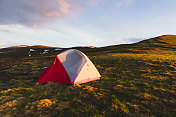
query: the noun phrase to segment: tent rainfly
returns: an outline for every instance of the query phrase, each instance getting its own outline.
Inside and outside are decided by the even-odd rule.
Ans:
[[[38,83],[51,82],[55,82],[69,84],[80,84],[95,80],[99,80],[101,76],[98,71],[94,65],[86,55],[80,51],[75,49],[72,49],[65,51],[57,55],[53,63],[41,73],[39,80],[37,81]]]

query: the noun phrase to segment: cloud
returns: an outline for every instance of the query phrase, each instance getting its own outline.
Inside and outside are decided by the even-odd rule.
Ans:
[[[5,47],[9,44],[5,41],[1,40],[0,40],[0,48]]]
[[[128,38],[127,41],[131,43],[133,43],[141,41],[146,39],[148,38]]]
[[[108,0],[88,0],[84,1],[85,4],[95,7],[99,5],[100,4],[106,3]]]
[[[108,0],[0,0],[0,25],[5,25],[14,24],[26,26],[35,28],[39,28],[46,24],[52,23],[60,19],[62,19],[68,16],[72,16],[75,12],[75,11],[79,11],[85,8],[84,4],[85,5],[93,7],[95,7],[101,4],[104,4],[110,1]],[[131,0],[124,0],[118,3],[119,4],[129,4],[130,1],[133,1]]]
[[[175,23],[176,22],[176,18],[172,18],[174,19],[170,19],[171,24],[172,23]]]
[[[119,6],[123,6],[128,7],[132,4],[134,0],[120,0],[116,3],[118,7]]]
[[[63,26],[60,26],[60,29],[54,29],[54,31],[58,31],[56,32],[64,35],[68,38],[72,40],[72,39],[76,41],[72,42],[74,41],[71,41],[72,44],[75,43],[75,45],[80,45],[78,44],[85,45],[94,45],[98,43],[99,43],[99,44],[104,42],[103,38],[102,38],[96,34],[89,31],[90,30],[80,29],[78,28],[73,25],[67,25],[67,24]],[[61,28],[62,30],[62,31],[60,30]]]
[[[67,0],[1,0],[0,3],[0,25],[7,24],[18,24],[32,27],[32,26],[36,27],[37,26],[41,26],[44,24],[49,23],[60,18],[62,18],[72,13],[72,6],[73,6],[71,2]]]
[[[15,29],[14,30],[13,26],[7,25],[0,25],[0,35],[1,33],[5,33],[12,34],[17,33]]]
[[[1,33],[6,34],[4,33],[11,34],[17,34],[24,33],[22,32],[26,29],[22,28],[24,26],[16,25],[0,25],[0,35]]]
[[[63,0],[57,0],[58,3],[60,7],[61,12],[63,13],[67,13],[68,11],[68,7],[69,9],[70,5],[67,1]]]
[[[5,29],[1,28],[3,29],[0,28],[0,32],[7,33],[14,33],[14,32],[10,30],[3,28]]]
[[[148,38],[119,38],[115,40],[114,43],[121,44],[128,44],[135,43],[146,39]]]

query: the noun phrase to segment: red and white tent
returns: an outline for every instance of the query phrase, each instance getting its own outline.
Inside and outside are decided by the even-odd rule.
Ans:
[[[100,75],[96,68],[90,60],[85,54],[78,50],[74,49],[70,49],[70,50],[65,51],[57,55],[53,63],[41,73],[39,80],[37,81],[38,83],[51,82],[55,82],[69,84],[80,84],[91,81],[95,80],[99,80],[101,76]]]

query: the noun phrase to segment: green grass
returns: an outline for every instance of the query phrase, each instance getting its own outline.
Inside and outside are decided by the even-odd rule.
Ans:
[[[101,80],[78,85],[69,85],[57,83],[50,83],[36,84],[40,74],[44,69],[52,63],[57,53],[45,55],[38,55],[30,57],[13,58],[8,58],[0,59],[0,116],[74,116],[147,116],[170,117],[175,116],[176,110],[176,54],[174,42],[173,40],[166,43],[159,43],[166,40],[159,38],[148,40],[135,44],[129,45],[90,49],[86,48],[81,50],[90,58],[97,68],[102,76]]]

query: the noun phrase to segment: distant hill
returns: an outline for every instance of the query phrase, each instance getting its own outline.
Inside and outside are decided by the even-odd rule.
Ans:
[[[91,49],[93,48],[85,49],[81,49],[82,51],[87,52],[96,53],[98,52],[103,53],[101,52],[106,53],[163,53],[167,51],[167,50],[171,50],[176,51],[176,35],[165,35],[161,36],[144,40],[141,41],[136,43],[130,44],[113,45],[104,47],[97,48]]]
[[[31,56],[35,55],[46,54],[54,52],[57,52],[62,50],[62,48],[54,47],[39,45],[30,46],[24,45],[20,45],[18,46],[14,46],[6,48],[4,48],[0,49],[0,58],[14,58],[26,56]]]
[[[115,45],[103,47],[100,47],[98,48],[90,46],[91,47],[81,47],[63,48],[53,47],[41,45],[27,46],[28,45],[11,46],[13,47],[4,48],[0,49],[0,58],[12,58],[17,57],[30,56],[44,54],[49,54],[53,53],[58,52],[58,53],[67,49],[78,49],[84,52],[106,52],[104,53],[111,51],[111,52],[128,53],[147,53],[159,51],[161,52],[165,52],[161,50],[168,50],[170,49],[175,50],[176,48],[176,35],[165,35],[145,40],[135,43],[131,44],[129,44]],[[94,51],[91,51],[92,50]]]

